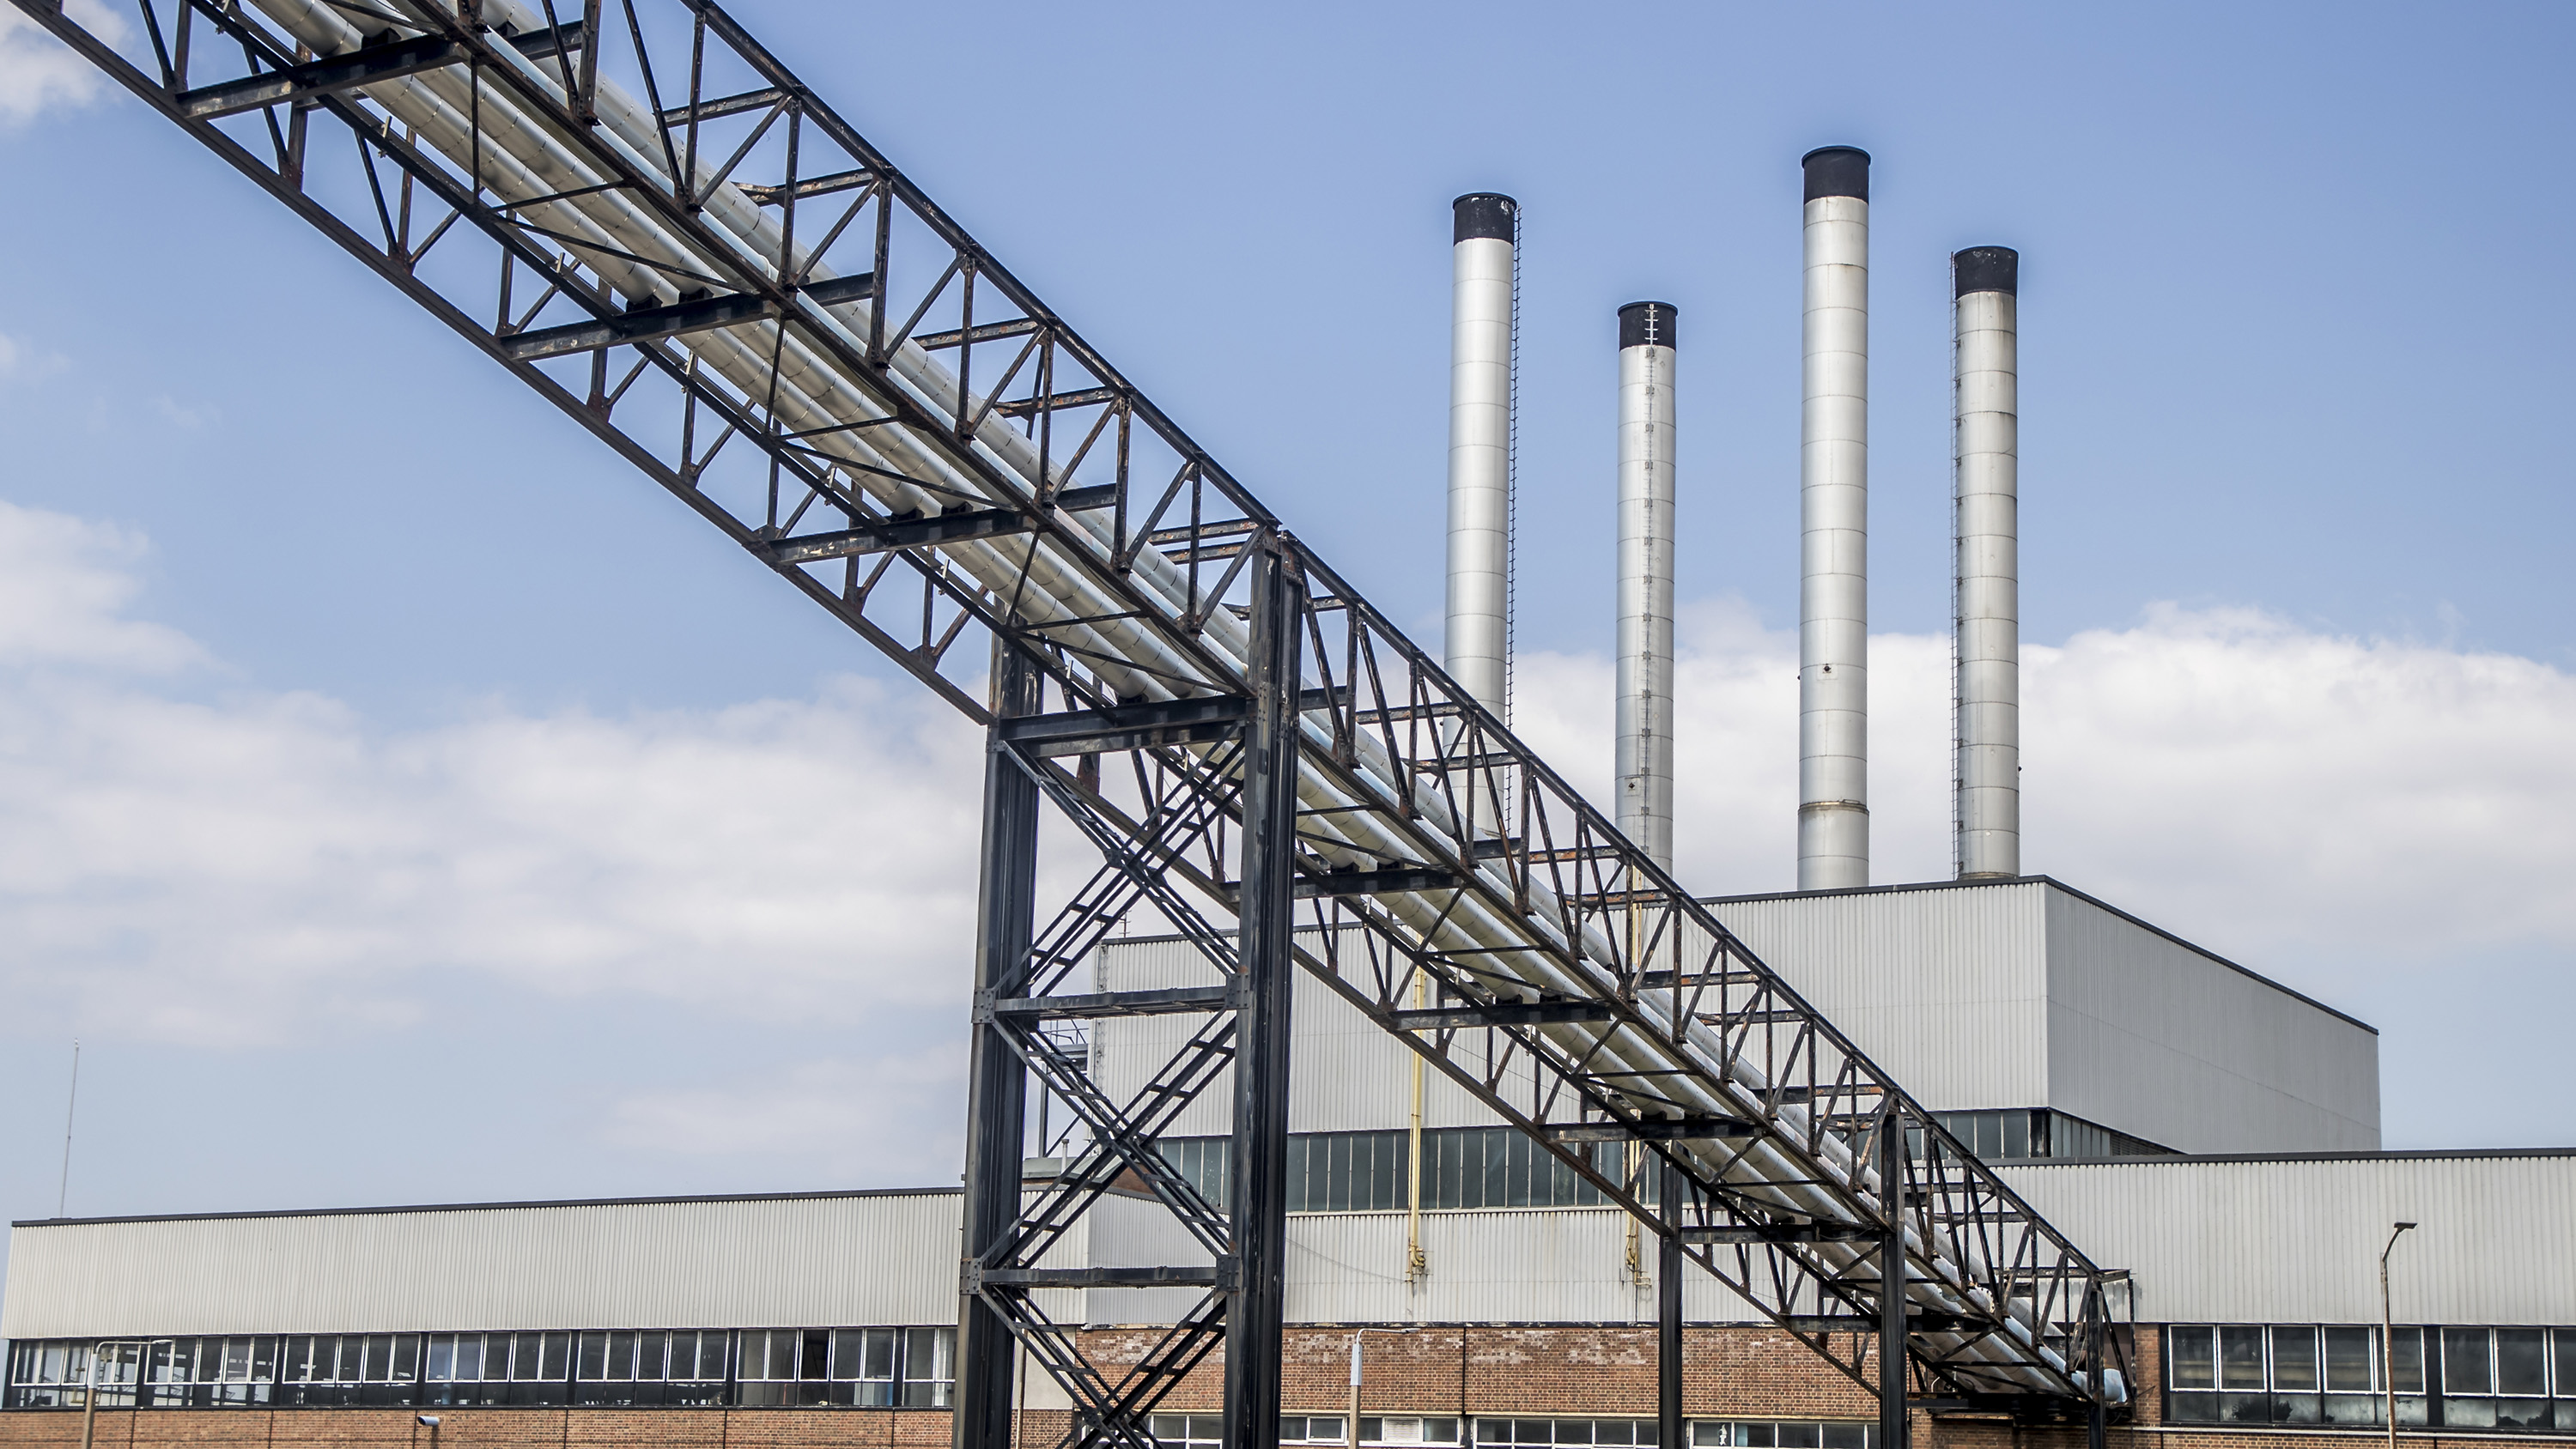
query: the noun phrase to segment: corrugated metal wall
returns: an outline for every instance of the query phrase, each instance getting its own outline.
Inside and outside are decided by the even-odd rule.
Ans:
[[[933,1324],[954,1322],[960,1199],[955,1191],[804,1198],[550,1206],[20,1226],[12,1232],[0,1337],[256,1332]]]
[[[2000,1171],[2047,1219],[2069,1234],[2098,1264],[2135,1270],[2140,1321],[2365,1323],[2378,1320],[2377,1257],[2395,1221],[2419,1222],[2391,1256],[2392,1296],[2397,1321],[2419,1323],[2576,1325],[2576,1151],[2551,1155],[2403,1157],[2243,1162],[2161,1162],[2005,1166]]]
[[[2374,1151],[2380,1146],[2377,1039],[2369,1030],[2072,893],[2048,886],[2048,1105],[2186,1152],[2207,1154],[2306,1151]]]
[[[953,1320],[958,1196],[937,1193],[24,1226],[15,1231],[0,1334],[10,1337],[555,1328],[797,1326],[942,1323]],[[2576,1325],[2576,1151],[2548,1154],[2236,1162],[2190,1160],[2004,1167],[2005,1177],[2101,1264],[2134,1270],[2140,1321],[2367,1322],[2377,1317],[2375,1259],[2391,1221],[2421,1222],[2394,1258],[2397,1316],[2407,1322]],[[1633,1322],[1651,1314],[1651,1288],[1630,1278],[1622,1215],[1608,1208],[1425,1213],[1426,1278],[1406,1283],[1403,1213],[1306,1214],[1290,1219],[1290,1317],[1301,1322]],[[1112,1198],[1049,1263],[1131,1266],[1202,1261],[1156,1203]],[[1065,1321],[1168,1322],[1195,1291],[1049,1293],[1048,1310]],[[1692,1269],[1687,1310],[1695,1321],[1750,1321],[1743,1304]]]
[[[1322,983],[1300,970],[1294,984],[1291,1131],[1316,1132],[1404,1127],[1410,1115],[1410,1051]],[[1194,1014],[1105,1020],[1094,1025],[1094,1070],[1110,1095],[1125,1101],[1206,1018]],[[1215,973],[1189,944],[1176,939],[1110,943],[1101,952],[1100,990],[1139,990],[1215,983]],[[1432,1127],[1492,1125],[1500,1120],[1433,1069],[1426,1072],[1425,1124]],[[1217,1086],[1185,1109],[1170,1136],[1214,1136],[1230,1132],[1231,1072],[1220,1073]]]
[[[1936,1110],[2046,1106],[2047,1001],[2045,886],[2035,881],[1970,887],[1724,901],[1711,907],[1718,918],[1921,1102]]]
[[[2378,1144],[2377,1038],[2367,1029],[2043,879],[1979,885],[1721,901],[1715,913],[1918,1099],[1935,1110],[2052,1107],[2186,1152],[2372,1151]],[[1299,974],[1291,1130],[1306,1132],[1398,1128],[1409,1113],[1409,1052],[1323,986]],[[1113,1092],[1132,1092],[1201,1018],[1160,1017],[1105,1021],[1096,1028],[1095,1062]],[[1136,989],[1212,982],[1215,974],[1187,944],[1169,939],[1112,943],[1101,952],[1100,989]],[[1496,1119],[1432,1072],[1426,1094],[1426,1126],[1488,1125]],[[1175,1135],[1220,1135],[1228,1130],[1229,1097],[1220,1090],[1185,1111]]]
[[[1425,1213],[1422,1242],[1430,1271],[1415,1284],[1404,1278],[1406,1217],[1401,1212],[1300,1216],[1290,1220],[1288,1316],[1297,1322],[1651,1322],[1655,1311],[1652,1239],[1643,1244],[1647,1281],[1637,1282],[1628,1270],[1624,1216],[1616,1210],[1596,1208]],[[1696,1322],[1751,1321],[1755,1316],[1741,1300],[1694,1266],[1685,1270],[1685,1313]]]

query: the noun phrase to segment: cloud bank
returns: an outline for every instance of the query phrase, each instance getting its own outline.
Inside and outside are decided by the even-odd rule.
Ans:
[[[46,109],[89,103],[107,86],[106,77],[87,61],[56,40],[14,7],[0,9],[0,123],[25,122]],[[129,31],[122,18],[97,0],[66,0],[65,10],[73,20],[112,45],[121,44]]]
[[[2469,948],[2576,948],[2576,899],[2558,887],[2576,856],[2576,677],[2521,657],[2320,633],[2256,611],[2163,607],[2128,628],[2083,631],[2060,646],[2024,650],[2024,863],[2258,966],[2268,952],[2393,968]],[[1794,886],[1796,643],[1794,632],[1763,630],[1740,603],[1687,610],[1678,675],[1677,857],[1686,884],[1715,894],[1781,890]],[[1886,883],[1948,877],[1948,642],[1940,637],[1885,635],[1871,641],[1874,878]],[[1555,655],[1519,662],[1517,726],[1596,800],[1608,798],[1611,672],[1604,658]]]
[[[247,685],[186,634],[137,611],[144,540],[99,523],[0,503],[0,982],[21,1037],[91,1034],[203,1048],[259,1048],[434,1020],[452,987],[519,995],[533,1011],[608,999],[842,1032],[830,1056],[772,1062],[740,1080],[639,1072],[594,1129],[608,1143],[721,1158],[829,1142],[835,1163],[907,1161],[947,1142],[958,1074],[959,1028],[973,904],[977,733],[920,693],[861,680],[718,710],[530,713],[499,706],[433,728],[387,729],[328,696]],[[2478,982],[2482,994],[2542,989],[2576,946],[2576,904],[2557,884],[2576,855],[2576,678],[2529,659],[2327,634],[2254,612],[2167,609],[2026,653],[2025,862],[2366,1017],[2380,985]],[[1684,881],[1713,894],[1788,888],[1793,873],[1795,643],[1736,602],[1687,610],[1680,680],[1679,850]],[[1948,875],[1946,641],[1886,635],[1874,641],[1874,817],[1879,880]],[[1583,788],[1607,798],[1610,666],[1599,657],[1536,655],[1519,665],[1521,730]]]

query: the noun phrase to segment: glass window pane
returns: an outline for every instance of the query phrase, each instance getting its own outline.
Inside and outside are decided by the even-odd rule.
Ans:
[[[455,1346],[454,1378],[460,1381],[476,1381],[485,1377],[483,1369],[483,1336],[478,1334],[457,1335]]]
[[[456,1334],[440,1334],[430,1336],[426,1377],[430,1382],[446,1382],[454,1379]]]
[[[1863,1426],[1857,1423],[1822,1425],[1822,1449],[1863,1449],[1865,1436]],[[2012,1114],[2014,1118],[2026,1122],[2026,1114]]]
[[[2323,1330],[2325,1385],[2328,1390],[2367,1393],[2378,1388],[2375,1330],[2359,1327],[2329,1327]]]
[[[368,1382],[383,1382],[391,1379],[392,1337],[388,1335],[369,1335],[365,1341],[363,1379]]]
[[[2421,1395],[2424,1390],[2424,1370],[2422,1329],[2399,1327],[2391,1335],[2388,1355],[2396,1393],[2400,1395]],[[2401,1423],[2406,1421],[2406,1405],[2401,1403],[2398,1410]]]
[[[2259,1327],[2241,1326],[2222,1326],[2219,1330],[2221,1389],[2260,1391],[2266,1387],[2263,1359],[2264,1330]]]
[[[2576,1329],[2561,1328],[2554,1331],[2554,1392],[2561,1398],[2576,1398]],[[2576,1423],[2571,1423],[2570,1428],[2576,1428]]]
[[[540,1352],[541,1334],[520,1334],[513,1336],[511,1379],[515,1381],[536,1381],[540,1376]]]
[[[405,1334],[395,1336],[391,1379],[396,1382],[413,1382],[417,1380],[421,1334]]]
[[[2537,1329],[2497,1329],[2495,1335],[2497,1393],[2514,1396],[2544,1396],[2547,1392],[2547,1331]]]
[[[659,1381],[665,1379],[665,1357],[668,1335],[657,1331],[640,1334],[637,1342],[638,1354],[634,1377],[641,1381]]]
[[[2319,1389],[2317,1329],[2305,1326],[2291,1327],[2284,1326],[2271,1329],[2273,1388],[2283,1392],[2312,1391]]]
[[[2004,1113],[2002,1151],[2006,1159],[2023,1159],[2029,1157],[2029,1113],[2024,1110]]]
[[[2169,1333],[2171,1387],[2178,1390],[2206,1390],[2216,1388],[2212,1328],[2194,1325],[2175,1327]]]
[[[609,1337],[604,1331],[583,1332],[579,1337],[576,1376],[584,1381],[598,1381],[606,1378],[607,1341]]]
[[[2488,1330],[2448,1328],[2441,1331],[2443,1390],[2445,1394],[2484,1395],[2494,1391]]]

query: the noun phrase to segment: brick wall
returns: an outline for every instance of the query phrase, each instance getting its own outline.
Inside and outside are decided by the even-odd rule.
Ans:
[[[1363,1412],[1452,1415],[1648,1417],[1655,1411],[1654,1330],[1641,1326],[1535,1327],[1442,1325],[1404,1334],[1370,1332],[1365,1340]],[[949,1416],[943,1411],[845,1409],[575,1409],[440,1409],[439,1449],[931,1449],[949,1441]],[[1768,1327],[1691,1329],[1685,1344],[1685,1409],[1694,1417],[1868,1420],[1875,1401],[1784,1333]],[[96,1449],[432,1449],[410,1409],[228,1409],[135,1411],[103,1408],[97,1416]],[[2374,1431],[2288,1433],[2159,1426],[2155,1421],[2159,1375],[2155,1334],[2142,1328],[2133,1358],[2139,1386],[2136,1424],[2112,1429],[2109,1449],[2368,1449],[2385,1435]],[[1347,1404],[1350,1329],[1297,1327],[1286,1336],[1284,1409],[1291,1413],[1341,1413]],[[1916,1415],[1916,1449],[2086,1449],[2081,1428],[2021,1428],[1994,1421]],[[83,1416],[71,1410],[0,1411],[0,1449],[76,1449]],[[1210,1412],[1222,1404],[1222,1349],[1166,1397],[1165,1409]],[[1102,1367],[1135,1362],[1159,1336],[1159,1330],[1101,1330],[1085,1334],[1085,1348]],[[2566,1437],[2405,1433],[2403,1449],[2499,1449],[2503,1444],[2575,1443]],[[1021,1416],[1018,1443],[1036,1449],[1061,1441],[1069,1415],[1032,1409]]]

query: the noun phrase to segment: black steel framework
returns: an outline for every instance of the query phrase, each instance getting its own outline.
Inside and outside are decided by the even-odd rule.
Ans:
[[[1075,1397],[1079,1442],[1150,1446],[1146,1413],[1224,1338],[1230,1444],[1275,1444],[1284,1099],[1287,961],[1294,961],[1662,1236],[1666,1266],[1685,1255],[1899,1412],[1909,1396],[2099,1421],[2127,1364],[2117,1274],[2097,1269],[1544,764],[720,6],[698,0],[330,0],[324,7],[143,0],[131,60],[43,0],[12,1],[490,357],[990,733],[960,1370],[986,1386],[1006,1371],[1005,1334]],[[1149,1189],[1200,1248],[1198,1264],[1039,1266],[1090,1205],[1122,1180]],[[1154,1285],[1206,1290],[1140,1363],[1102,1367],[1048,1310],[1052,1293]],[[1146,992],[1081,992],[1073,971],[1135,910],[1157,914],[1206,956],[1209,984]],[[1150,1012],[1189,1013],[1185,1038],[1137,1095],[1112,1101],[1061,1038],[1068,1022]],[[1209,1202],[1154,1147],[1184,1105],[1230,1076],[1236,1101],[1233,1200]],[[1016,1179],[1027,1071],[1089,1134],[1061,1174],[1024,1198]],[[1038,799],[1050,803],[1102,864],[1042,929],[1032,886]],[[998,1445],[1008,1425],[970,1409],[957,1418],[960,1445]],[[1642,1143],[1624,1172],[1582,1148],[1607,1139]],[[1649,1206],[1645,1171],[1685,1186]]]

